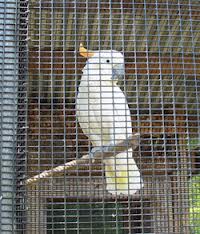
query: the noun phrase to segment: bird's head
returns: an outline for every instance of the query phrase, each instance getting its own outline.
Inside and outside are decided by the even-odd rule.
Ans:
[[[92,79],[96,77],[100,77],[101,81],[104,80],[109,81],[116,82],[124,78],[125,72],[124,60],[124,56],[119,51],[113,50],[90,51],[84,48],[82,44],[80,44],[80,47],[79,51],[82,56],[87,58],[88,59],[85,67],[84,68],[84,72],[91,74],[91,80]]]

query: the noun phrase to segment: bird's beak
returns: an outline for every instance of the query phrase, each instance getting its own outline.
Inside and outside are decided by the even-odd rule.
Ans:
[[[125,69],[124,64],[116,64],[118,65],[114,65],[112,71],[112,79],[115,80],[120,80],[124,78],[125,73]]]
[[[94,52],[90,51],[89,51],[85,48],[84,47],[82,43],[80,43],[79,51],[80,55],[84,57],[89,58],[94,56]]]

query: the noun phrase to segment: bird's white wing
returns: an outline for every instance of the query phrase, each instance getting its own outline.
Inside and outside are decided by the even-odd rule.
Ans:
[[[85,135],[87,135],[94,146],[104,146],[110,144],[115,144],[119,141],[126,139],[132,134],[132,130],[130,112],[125,96],[119,87],[112,88],[112,92],[107,89],[101,93],[101,99],[98,93],[93,92],[88,99],[87,88],[83,86],[79,91],[77,102],[77,114],[80,125]],[[105,166],[106,183],[108,191],[114,194],[132,194],[142,187],[142,182],[139,170],[132,156],[132,150],[131,148],[126,151],[104,160]]]

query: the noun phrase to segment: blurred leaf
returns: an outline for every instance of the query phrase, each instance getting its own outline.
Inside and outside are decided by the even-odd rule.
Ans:
[[[191,234],[199,234],[200,232],[200,176],[193,176],[190,183],[190,196],[189,194],[190,200],[190,220],[191,230]]]
[[[188,145],[188,149],[193,150],[199,147],[200,147],[200,138],[192,138],[194,139],[190,139],[188,143],[189,147]]]

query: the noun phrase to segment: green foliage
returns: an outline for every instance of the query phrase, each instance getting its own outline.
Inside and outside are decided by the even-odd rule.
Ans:
[[[200,147],[200,138],[194,138],[190,140],[189,143],[189,147],[187,147],[191,150],[198,149],[196,148]]]
[[[200,175],[196,176],[194,176],[191,181],[190,192],[190,220],[191,230],[191,234],[200,234]]]

